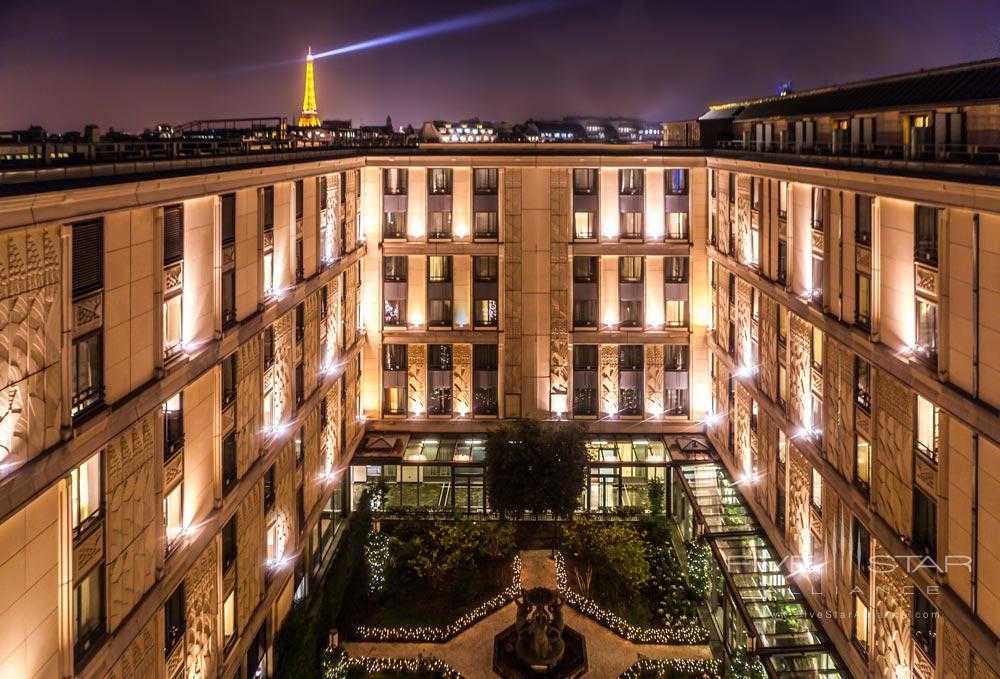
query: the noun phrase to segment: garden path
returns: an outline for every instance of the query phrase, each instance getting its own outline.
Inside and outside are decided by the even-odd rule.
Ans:
[[[492,669],[492,652],[494,636],[515,621],[516,607],[512,602],[444,643],[346,642],[345,646],[349,655],[394,658],[412,658],[418,655],[433,656],[447,663],[467,679],[485,679],[496,676]],[[615,679],[641,657],[660,659],[712,659],[708,645],[634,644],[566,605],[563,610],[566,623],[586,638],[589,671],[586,676],[592,679]],[[555,562],[550,559],[548,550],[529,550],[521,552],[522,566],[522,586],[526,588],[541,586],[556,588]]]

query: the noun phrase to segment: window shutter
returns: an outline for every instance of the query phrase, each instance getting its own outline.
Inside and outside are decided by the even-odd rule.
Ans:
[[[179,205],[164,207],[163,215],[164,237],[163,245],[164,263],[165,265],[174,263],[183,259],[184,254],[183,233],[183,207]]]
[[[99,289],[103,286],[103,220],[95,220],[74,225],[72,233],[72,291],[74,297]]]

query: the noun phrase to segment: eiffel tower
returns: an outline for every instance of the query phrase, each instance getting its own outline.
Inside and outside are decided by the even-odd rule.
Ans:
[[[301,114],[298,120],[298,127],[319,127],[321,123],[318,113],[315,95],[314,77],[313,58],[310,46],[306,60],[306,68],[305,87],[303,103]]]

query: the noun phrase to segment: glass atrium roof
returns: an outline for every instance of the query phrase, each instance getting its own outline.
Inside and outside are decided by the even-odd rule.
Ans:
[[[682,468],[682,474],[693,498],[695,508],[703,520],[708,534],[754,532],[759,530],[759,525],[742,499],[723,466],[718,463],[687,465]]]

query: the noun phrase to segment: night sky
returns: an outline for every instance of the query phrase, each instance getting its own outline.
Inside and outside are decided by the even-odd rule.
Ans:
[[[770,94],[780,81],[793,80],[795,90],[922,68],[1000,56],[1000,0],[841,0],[835,3],[810,0],[579,0],[570,6],[518,19],[316,61],[318,102],[321,118],[352,118],[355,124],[381,123],[389,113],[396,124],[466,117],[511,121],[569,115],[616,115],[641,117],[655,121],[696,117],[707,104]],[[181,123],[196,118],[277,115],[292,116],[302,104],[302,63],[247,69],[303,57],[308,44],[316,52],[518,1],[481,2],[372,0],[246,0],[230,3],[181,0],[170,2],[59,0],[0,0],[0,131],[39,123],[54,133],[82,127],[86,122],[135,132],[159,122]]]

